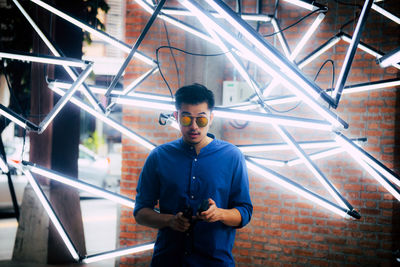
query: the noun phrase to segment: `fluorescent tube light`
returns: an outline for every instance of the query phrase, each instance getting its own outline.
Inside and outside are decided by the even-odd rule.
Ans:
[[[351,85],[350,86],[346,86],[343,91],[343,94],[348,94],[362,92],[371,90],[382,89],[391,87],[400,86],[400,80],[394,79],[387,79],[389,80],[384,80],[373,82],[364,83]],[[328,92],[331,90],[327,90]]]
[[[247,158],[246,160],[246,164],[248,168],[256,173],[269,180],[313,202],[320,206],[337,214],[343,217],[347,217],[349,215],[355,218],[359,219],[360,215],[354,210],[351,211],[337,205],[316,194],[293,181],[267,168],[261,166],[256,163],[252,160]]]
[[[176,106],[175,108],[174,102],[168,101],[160,101],[148,99],[137,97],[126,97],[120,96],[112,99],[117,104],[128,105],[138,107],[154,109],[166,111],[176,111]]]
[[[39,124],[39,133],[42,133],[57,115],[73,95],[78,88],[84,81],[91,72],[93,65],[91,62],[86,68],[74,82],[71,87],[62,97],[53,108],[47,115],[43,121]]]
[[[341,39],[340,37],[336,35],[336,36],[333,37],[324,44],[322,45],[301,61],[298,63],[298,67],[301,69],[313,61],[329,49],[338,43]]]
[[[389,53],[377,60],[382,68],[387,67],[389,66],[400,62],[400,48],[398,48]]]
[[[81,261],[86,264],[103,260],[122,256],[130,254],[133,254],[153,249],[154,247],[154,243],[150,243],[152,244],[146,244],[122,248],[112,251],[88,256]]]
[[[346,208],[353,209],[353,207],[343,198],[339,192],[335,187],[325,176],[322,172],[316,165],[309,157],[290,134],[283,127],[279,127],[274,124],[274,128],[280,135],[284,140],[292,149],[302,161],[305,165],[314,175],[331,195],[337,202],[341,207]]]
[[[0,104],[0,115],[1,115],[18,125],[23,128],[27,130],[31,130],[36,131],[38,130],[38,126],[29,121],[21,116],[10,109]]]
[[[379,61],[384,55],[384,54],[370,47],[364,43],[360,42],[358,45],[358,48],[375,57]],[[345,41],[349,43],[351,42],[351,36],[348,35],[343,33],[341,36],[341,38]],[[393,63],[392,66],[398,69],[400,69],[400,64]]]
[[[377,12],[385,16],[391,20],[398,24],[400,24],[400,18],[387,11],[376,4],[372,4],[372,6],[371,8]]]
[[[69,177],[56,172],[34,164],[23,162],[23,164],[28,166],[31,171],[32,172],[62,183],[84,191],[88,192],[92,194],[112,201],[123,205],[129,207],[133,209],[135,206],[135,202],[129,198],[103,189],[99,187],[90,184],[79,180],[74,178]]]
[[[168,15],[159,14],[158,17],[172,24],[173,25],[178,27],[198,37],[211,43],[214,43],[214,40],[199,30],[194,28],[183,22],[175,18]],[[144,1],[140,0],[135,0],[138,4],[144,8],[148,13],[152,14],[154,11],[154,5],[149,3],[145,3]],[[185,12],[182,14],[192,14],[186,10],[182,11]],[[165,8],[161,10],[166,14],[170,14],[168,12],[164,12]]]
[[[6,163],[2,156],[0,156],[0,168],[4,173],[8,173],[9,171],[8,165]]]
[[[146,79],[153,74],[154,74],[159,71],[158,67],[154,67],[154,68],[148,71],[136,79],[132,82],[123,90],[122,95],[127,95],[133,90]]]
[[[75,67],[84,68],[90,63],[88,62],[70,58],[61,58],[49,56],[41,55],[42,56],[37,56],[30,54],[15,54],[11,53],[3,52],[0,51],[0,58],[5,58],[18,60],[22,61],[37,62],[35,63],[51,64],[58,65]]]
[[[269,22],[270,22],[272,17],[268,15],[247,13],[242,13],[241,16],[244,20],[252,21]],[[163,7],[162,12],[162,13],[167,15],[186,16],[194,16],[190,11],[183,9],[167,7]],[[147,12],[152,13],[154,6],[154,4],[150,1],[146,1],[147,3],[141,0],[136,0],[136,2],[144,8]],[[215,17],[219,18],[221,17],[218,13],[214,12],[209,12]],[[163,16],[161,13],[160,17]]]
[[[266,152],[271,151],[290,150],[291,148],[285,143],[273,143],[269,144],[263,144],[241,145],[237,145],[237,146],[243,153],[250,152]],[[333,148],[337,148],[338,144],[333,140],[323,140],[319,141],[308,141],[298,142],[298,143],[302,149],[314,149]],[[357,138],[355,139],[350,139],[354,142],[365,142],[367,138]]]
[[[355,144],[354,143],[351,139],[349,139],[342,134],[340,133],[335,133],[337,134],[336,139],[337,143],[339,140],[343,146],[344,144],[345,148],[350,148],[346,151],[351,151],[355,153],[356,153],[356,159],[357,161],[361,160],[361,159],[367,163],[389,180],[393,183],[400,187],[400,180],[397,174],[396,174],[376,159],[360,147]]]
[[[359,42],[358,47],[359,48],[365,52],[377,58],[383,57],[382,56],[382,54],[369,47],[363,43],[361,42]],[[340,38],[344,41],[351,44],[352,38],[350,35],[343,33],[341,35],[340,33]]]
[[[322,13],[317,16],[317,17],[313,23],[308,29],[306,33],[305,33],[300,41],[296,46],[294,50],[294,51],[289,54],[287,54],[288,59],[293,62],[303,48],[306,43],[310,38],[324,18],[326,14]],[[274,78],[273,80],[264,91],[263,94],[264,96],[268,96],[273,89],[277,86],[279,85],[278,79]],[[272,22],[276,21],[275,18]],[[289,53],[289,49],[287,52]]]
[[[79,107],[92,115],[105,123],[111,127],[125,135],[129,138],[139,143],[148,149],[151,150],[155,148],[155,145],[143,137],[139,135],[125,126],[118,122],[108,117],[103,113],[97,111],[83,102],[77,98],[73,96],[70,101]],[[53,91],[60,95],[64,95],[65,93],[64,91],[58,88],[54,87],[50,87]]]
[[[290,58],[291,53],[288,46],[287,42],[282,32],[278,23],[275,18],[272,18],[271,23],[277,36],[278,36],[278,39],[280,42],[284,53],[287,58]]]
[[[213,110],[213,112],[215,117],[230,119],[234,118],[240,120],[256,122],[270,124],[274,124],[297,127],[314,129],[315,130],[328,131],[332,130],[331,126],[328,122],[324,121],[286,116],[272,114],[268,114],[256,112],[242,111],[216,107]],[[168,111],[175,111],[176,109],[173,102],[146,99],[137,97],[120,96],[112,100],[119,104],[129,105],[146,108],[157,109]]]
[[[149,99],[166,101],[170,101],[171,100],[171,96],[167,95],[163,95],[148,93],[141,92],[135,91],[137,92],[131,92],[126,95],[129,96],[135,96],[141,98]],[[54,88],[67,89],[71,87],[71,83],[61,82],[56,81],[54,82],[49,83],[49,88]],[[90,90],[97,94],[105,95],[104,94],[107,89],[106,87],[98,86],[89,86]],[[116,98],[120,95],[124,95],[123,91],[117,90],[113,90],[113,96],[114,94]],[[78,89],[82,90],[82,86]]]
[[[364,169],[370,173],[373,178],[374,178],[388,191],[397,199],[400,201],[400,191],[390,181],[397,183],[397,185],[400,186],[400,182],[398,177],[396,177],[388,171],[383,168],[381,164],[378,164],[376,160],[370,155],[367,156],[365,151],[363,151],[355,145],[348,139],[343,135],[341,133],[337,133],[336,139],[335,139],[337,143],[343,147]],[[379,171],[380,173],[376,172]],[[387,180],[390,179],[391,181]]]
[[[127,95],[131,92],[146,79],[151,75],[155,73],[159,70],[158,67],[154,67],[154,68],[148,71],[136,79],[127,86],[120,94],[123,95]],[[107,106],[107,110],[110,112],[115,104],[115,102],[111,102],[109,106]],[[109,88],[106,89],[103,94],[104,95],[108,92]],[[111,93],[112,93],[116,90],[112,90]]]
[[[297,6],[300,7],[304,8],[308,10],[313,11],[317,9],[318,9],[318,7],[314,5],[313,6],[314,1],[300,0],[283,0],[285,1],[292,4]]]
[[[361,36],[363,30],[368,17],[369,11],[372,5],[373,0],[366,0],[363,7],[361,12],[355,29],[353,35],[351,42],[349,46],[336,84],[335,88],[333,92],[335,101],[332,105],[336,108],[340,100],[343,89],[349,73]]]
[[[259,164],[264,165],[283,167],[285,164],[285,162],[281,160],[265,159],[266,158],[254,157],[248,156],[248,158]]]
[[[345,150],[341,147],[335,147],[337,148],[330,149],[310,154],[309,157],[310,159],[315,160],[335,155],[344,151]],[[301,164],[304,162],[299,158],[295,159],[293,159],[288,161],[287,164],[288,166],[292,166],[300,164]]]
[[[191,34],[211,43],[215,43],[214,40],[205,34],[201,32],[202,31],[196,29],[181,21],[169,16],[165,15],[159,15],[160,18],[173,25],[182,29]]]
[[[118,71],[118,72],[113,78],[110,85],[105,94],[106,97],[108,98],[111,92],[117,84],[122,76],[123,73],[127,67],[131,60],[134,55],[137,54],[138,50],[139,47],[150,29],[158,15],[166,0],[160,0],[158,3],[156,8],[149,19],[136,40],[135,44],[134,44],[123,63]]]
[[[242,12],[241,17],[245,20],[251,21],[270,22],[272,17],[268,15],[259,14],[243,13]],[[168,15],[187,16],[194,16],[190,11],[183,9],[172,8],[168,7],[164,7],[161,12]],[[221,17],[215,12],[209,12],[216,17]],[[136,0],[138,3],[143,1],[139,0]]]
[[[252,79],[241,63],[240,63],[235,54],[231,53],[227,53],[226,55],[235,68],[236,68],[241,75],[244,80],[246,81],[249,86],[249,87],[253,89],[257,95],[261,96],[262,94],[257,85]],[[199,20],[207,30],[212,37],[215,41],[222,51],[229,51],[228,47],[227,47],[215,32],[211,29],[201,20]]]
[[[5,117],[16,124],[25,129],[27,128],[27,126],[25,122],[27,120],[23,120],[23,118],[17,114],[13,114],[10,113],[11,110],[10,110],[1,104],[0,105],[0,115],[1,115]],[[16,115],[17,115],[19,116],[17,117]]]
[[[40,187],[35,179],[29,170],[24,170],[24,174],[25,174],[34,191],[39,199],[50,219],[52,222],[67,248],[73,258],[78,262],[80,258],[76,249],[70,238],[67,234],[65,230],[51,206],[48,199],[47,198]]]
[[[292,61],[294,61],[298,55],[305,45],[309,40],[312,35],[316,30],[325,17],[325,13],[320,13],[309,28],[308,29],[306,33],[305,33],[300,41],[296,46],[293,52],[290,54],[289,59]]]
[[[280,125],[297,127],[325,131],[331,131],[332,129],[330,124],[324,121],[320,121],[308,119],[277,115],[273,114],[268,114],[256,112],[248,112],[236,110],[232,110],[215,107],[213,111],[214,115],[221,118],[231,119],[233,118],[237,120],[249,121],[270,124],[275,124]]]
[[[31,0],[31,1],[52,13],[58,16],[80,28],[90,33],[99,38],[129,54],[131,48],[130,46],[114,38],[103,32],[93,28],[84,23],[80,22],[79,20],[75,19],[70,16],[47,4],[40,0]],[[135,53],[135,57],[140,60],[150,65],[155,65],[155,61],[150,58],[139,52]]]

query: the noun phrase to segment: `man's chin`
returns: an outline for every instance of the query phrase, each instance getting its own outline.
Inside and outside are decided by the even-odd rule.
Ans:
[[[200,140],[197,138],[184,138],[184,141],[189,144],[191,145],[195,145],[199,144],[201,140]]]

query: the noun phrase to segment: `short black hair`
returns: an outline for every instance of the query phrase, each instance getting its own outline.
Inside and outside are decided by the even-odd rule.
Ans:
[[[195,105],[206,102],[210,111],[211,110],[213,109],[215,104],[214,96],[213,92],[202,85],[197,83],[193,83],[195,84],[184,86],[178,89],[175,94],[175,106],[178,111],[181,107],[182,103],[188,104]]]

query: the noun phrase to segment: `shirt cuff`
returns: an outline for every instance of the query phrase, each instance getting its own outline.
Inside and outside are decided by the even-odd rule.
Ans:
[[[233,207],[236,208],[239,212],[240,214],[242,219],[241,220],[241,224],[234,228],[241,228],[248,224],[250,220],[250,217],[248,212],[246,208],[244,207]]]

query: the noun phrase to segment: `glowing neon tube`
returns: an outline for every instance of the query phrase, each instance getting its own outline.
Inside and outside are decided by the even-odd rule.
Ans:
[[[1,115],[18,125],[23,128],[29,130],[37,131],[39,128],[38,126],[19,115],[10,109],[0,104],[0,115]]]
[[[71,87],[62,97],[53,108],[47,115],[43,121],[39,124],[39,133],[42,133],[57,115],[73,95],[76,91],[80,85],[81,85],[91,72],[94,65],[90,64],[86,67],[86,68],[74,82]]]
[[[8,173],[9,171],[8,165],[6,163],[2,156],[0,156],[0,168],[4,173]]]
[[[387,11],[376,4],[372,4],[372,6],[371,8],[377,12],[385,16],[391,20],[398,24],[400,24],[400,18]]]
[[[152,250],[154,247],[154,243],[149,243],[151,244],[145,244],[134,246],[119,249],[107,252],[91,255],[87,256],[81,261],[86,264],[103,260],[122,256],[130,254],[133,254],[149,250]]]
[[[90,33],[99,38],[116,47],[129,54],[131,48],[130,46],[114,38],[103,32],[93,28],[68,15],[49,5],[40,0],[31,0],[31,1],[52,13],[58,16],[80,28]],[[135,57],[144,62],[150,65],[155,65],[155,62],[150,58],[139,52],[135,53]]]
[[[387,54],[379,59],[378,60],[380,66],[384,68],[397,63],[400,62],[400,48],[398,48]]]
[[[84,191],[88,192],[92,194],[112,201],[123,205],[129,207],[133,209],[135,206],[135,202],[129,198],[106,190],[97,186],[79,180],[74,178],[63,175],[57,172],[29,162],[23,162],[23,165],[27,166],[30,170],[32,172],[62,183]]]
[[[61,58],[44,55],[38,56],[36,56],[32,54],[18,54],[3,52],[0,51],[0,58],[5,58],[18,60],[22,61],[26,61],[46,64],[50,64],[75,67],[84,68],[90,63],[88,61],[84,61],[71,58]]]
[[[67,248],[73,258],[77,261],[79,261],[80,257],[75,247],[58,218],[56,214],[52,208],[49,201],[42,190],[33,176],[29,170],[23,170],[27,178],[33,189],[40,201],[49,217],[52,222]]]
[[[361,165],[379,182],[394,196],[400,201],[400,191],[391,183],[393,183],[400,187],[400,180],[398,176],[392,171],[385,166],[373,157],[364,150],[356,145],[349,139],[342,134],[337,132],[336,135],[336,142],[345,148],[348,153]],[[373,168],[368,168],[371,166]],[[389,179],[390,181],[386,180]]]
[[[348,217],[348,215],[352,217],[357,219],[362,218],[357,211],[344,208],[324,198],[305,188],[299,184],[271,170],[265,167],[261,166],[252,160],[246,157],[246,164],[248,168],[256,173],[269,180],[309,200],[324,208],[337,214],[343,217]]]
[[[125,135],[129,138],[139,143],[148,149],[151,150],[155,148],[155,145],[148,140],[141,136],[136,133],[120,123],[108,117],[103,113],[97,111],[79,99],[73,96],[70,101],[79,107],[92,115],[118,131]],[[61,89],[54,87],[50,87],[53,91],[62,96],[66,93]]]
[[[234,118],[240,120],[256,122],[268,124],[274,123],[279,125],[283,125],[296,127],[307,128],[324,131],[331,131],[332,127],[328,122],[324,121],[286,116],[256,112],[244,111],[215,107],[213,111],[215,117],[230,119]],[[175,111],[174,102],[168,101],[153,100],[137,97],[120,96],[113,99],[117,104],[130,105],[139,107],[169,111]]]

